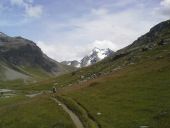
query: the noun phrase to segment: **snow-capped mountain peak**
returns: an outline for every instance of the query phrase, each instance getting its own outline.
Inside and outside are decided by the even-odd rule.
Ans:
[[[98,62],[107,57],[113,54],[113,51],[108,48],[106,49],[101,49],[96,47],[89,53],[91,54],[89,54],[82,59],[81,62],[81,67],[85,67],[93,64]]]
[[[95,47],[95,48],[90,51],[92,52],[88,52],[90,53],[86,55],[80,62],[76,61],[63,61],[62,64],[68,65],[79,68],[83,67],[87,67],[88,66],[96,63],[107,57],[112,55],[114,53],[111,49],[107,48],[108,49],[102,49]]]

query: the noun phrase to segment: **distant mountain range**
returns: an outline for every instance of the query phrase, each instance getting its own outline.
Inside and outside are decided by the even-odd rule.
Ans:
[[[96,47],[93,49],[91,49],[93,50],[80,61],[80,62],[76,60],[72,61],[66,61],[60,62],[63,64],[75,67],[77,68],[86,67],[90,65],[94,64],[104,59],[105,58],[110,56],[113,55],[114,52],[110,49],[109,48],[105,49],[100,49]]]
[[[77,68],[86,67],[92,65],[102,60],[107,57],[108,57],[113,61],[124,56],[131,54],[135,55],[136,53],[134,52],[142,51],[146,51],[152,49],[157,46],[162,45],[169,44],[170,40],[169,36],[170,30],[169,31],[170,25],[170,20],[169,20],[159,24],[152,28],[149,32],[144,35],[140,37],[130,45],[116,52],[116,53],[109,49],[103,49],[95,48],[87,55],[83,58],[82,58],[80,62],[75,60],[73,61],[65,61],[60,63],[54,60],[53,60],[43,53],[39,47],[34,42],[19,36],[20,37],[11,37],[1,32],[0,33],[0,81],[4,80],[14,80],[18,79],[22,80],[37,79],[43,79],[52,76],[54,76],[69,72],[75,70],[74,66],[75,67]],[[130,57],[129,60],[133,59],[135,57]],[[125,64],[128,62],[124,62]]]
[[[62,64],[58,62],[53,60],[44,54],[41,50],[34,42],[24,38],[20,37],[11,37],[1,32],[0,33],[0,80],[6,80],[25,79],[33,78],[48,77],[54,75],[58,75],[69,71],[73,69],[68,66],[62,65]]]

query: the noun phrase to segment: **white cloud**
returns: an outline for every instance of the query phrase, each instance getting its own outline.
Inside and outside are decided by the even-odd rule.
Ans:
[[[42,6],[40,5],[36,5],[38,6],[30,6],[26,7],[26,10],[25,11],[27,16],[32,17],[40,17],[42,15],[43,9],[42,11]]]
[[[166,8],[169,8],[170,10],[170,0],[163,0],[159,3]]]
[[[49,22],[44,26],[47,27],[46,34],[50,33],[48,40],[43,40],[46,42],[50,42],[51,45],[44,43],[37,43],[44,51],[45,49],[46,54],[59,61],[66,60],[80,59],[86,54],[94,47],[105,48],[110,48],[114,50],[117,50],[126,46],[131,43],[135,40],[140,36],[148,32],[151,27],[163,20],[158,15],[158,18],[153,17],[151,13],[146,13],[146,10],[140,9],[131,9],[115,13],[109,11],[109,10],[101,8],[102,9],[93,9],[90,14],[80,17],[72,19],[66,23]],[[61,31],[62,28],[72,28],[72,31]]]
[[[23,0],[11,0],[11,4],[13,5],[22,6],[25,4]]]
[[[153,13],[156,15],[160,14],[161,15],[164,17],[165,17],[169,18],[170,14],[170,0],[161,0],[160,5],[160,6],[154,9]]]
[[[71,60],[75,59],[80,60],[82,56],[81,54],[83,53],[85,49],[81,47],[72,47],[69,45],[64,44],[46,43],[42,41],[37,41],[37,45],[41,48],[43,52],[52,58],[58,61]]]
[[[18,7],[23,7],[25,11],[25,15],[28,17],[33,18],[37,18],[41,16],[43,12],[43,8],[42,5],[33,5],[33,2],[35,1],[31,0],[10,0],[11,4],[11,5],[20,6]]]
[[[98,9],[92,9],[91,11],[92,15],[100,16],[105,15],[109,12],[107,11],[109,10],[102,8]]]
[[[112,42],[108,40],[105,40],[101,41],[97,40],[95,41],[90,43],[83,46],[84,47],[80,46],[72,46],[64,44],[57,44],[51,43],[49,44],[42,41],[37,41],[37,45],[43,50],[43,52],[52,58],[57,60],[60,61],[68,60],[72,60],[77,59],[75,60],[80,60],[86,55],[95,47],[102,48],[100,49],[109,48],[113,50],[117,49],[116,48],[116,44],[115,44]]]
[[[118,46],[116,44],[109,40],[95,40],[95,41],[87,45],[89,46],[87,46],[88,50],[94,49],[92,48],[96,47],[102,49],[110,48],[111,49],[115,51],[115,49],[116,51]]]

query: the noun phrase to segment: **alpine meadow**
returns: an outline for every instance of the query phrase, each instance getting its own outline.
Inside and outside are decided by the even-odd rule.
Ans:
[[[142,0],[138,1],[134,0],[71,0],[56,1],[38,0],[1,0],[0,3],[0,128],[170,128],[170,0]]]

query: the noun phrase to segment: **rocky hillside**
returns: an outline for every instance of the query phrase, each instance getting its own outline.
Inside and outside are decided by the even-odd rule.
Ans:
[[[151,28],[149,32],[144,35],[140,37],[130,45],[123,49],[118,52],[125,52],[132,51],[136,49],[140,49],[145,50],[151,49],[158,45],[164,45],[169,43],[170,41],[170,20],[169,20],[162,22],[158,24],[152,28]]]
[[[38,46],[33,42],[29,40],[25,39],[21,37],[11,37],[3,33],[0,33],[0,66],[2,79],[12,79],[25,78],[37,76],[43,76],[58,75],[69,71],[71,69],[70,68],[59,63],[53,60],[44,54]]]

